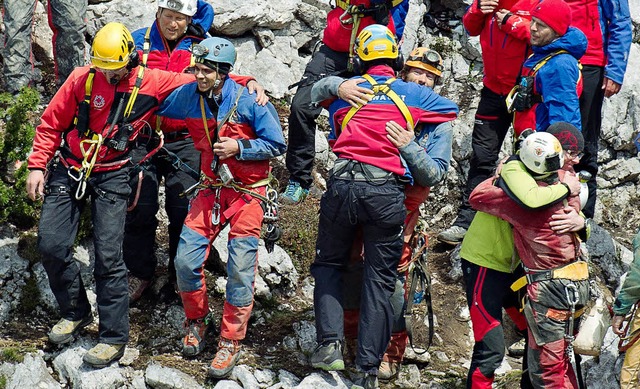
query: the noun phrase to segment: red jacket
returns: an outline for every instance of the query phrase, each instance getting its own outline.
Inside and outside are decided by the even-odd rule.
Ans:
[[[342,8],[336,7],[327,14],[327,25],[324,30],[323,39],[323,43],[333,50],[339,52],[350,52],[350,43],[353,24],[343,24],[344,19],[349,16]],[[357,33],[358,33],[364,28],[375,23],[374,17],[366,16],[361,19]],[[372,1],[368,0],[349,0],[350,5],[363,5],[365,8],[370,7]],[[395,36],[395,27],[393,19],[390,13],[387,26]]]
[[[530,18],[529,11],[538,0],[501,0],[497,9],[508,9],[512,14],[500,29],[494,18],[494,14],[483,14],[478,7],[478,1],[474,0],[463,17],[463,24],[470,36],[480,36],[484,69],[484,76],[483,81],[484,85],[496,94],[506,96],[514,85],[523,63],[530,54],[529,45],[530,34],[529,30]]]
[[[579,61],[585,65],[604,66],[608,63],[604,52],[603,41],[603,35],[600,23],[600,13],[598,5],[598,0],[565,0],[572,10],[572,21],[571,25],[578,28],[586,35],[588,43],[587,51]]]
[[[492,177],[479,184],[470,195],[469,202],[474,209],[499,217],[512,224],[513,228],[515,246],[524,266],[532,270],[544,270],[556,268],[570,263],[576,260],[579,248],[579,242],[575,233],[566,233],[560,234],[551,230],[549,223],[553,214],[564,207],[562,202],[545,209],[527,210],[515,202],[500,188],[494,185],[494,178]],[[580,212],[579,196],[570,196],[567,204]]]
[[[84,101],[86,81],[89,75],[90,65],[75,69],[55,95],[43,113],[40,124],[36,129],[33,145],[33,150],[28,160],[29,169],[45,169],[64,139],[67,152],[65,159],[68,164],[79,167],[83,158],[80,148],[81,136],[74,126],[74,122],[80,102]],[[146,68],[139,92],[128,120],[134,130],[129,138],[131,142],[136,139],[141,129],[149,123],[159,103],[179,86],[194,80],[193,74],[178,74]],[[137,67],[116,85],[111,85],[100,71],[96,71],[91,94],[89,120],[89,127],[93,132],[101,134],[106,137],[109,129],[108,117],[115,113],[120,97],[124,92],[126,105],[135,84],[139,68]],[[98,152],[97,161],[93,169],[94,172],[113,170],[120,168],[129,161],[128,150],[120,152],[103,145]],[[108,137],[113,137],[117,131],[117,125]]]

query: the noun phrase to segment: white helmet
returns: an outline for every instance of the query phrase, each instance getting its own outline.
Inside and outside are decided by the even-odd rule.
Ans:
[[[197,9],[197,0],[158,0],[158,7],[171,10],[191,17],[196,13]]]
[[[564,158],[561,145],[558,139],[553,135],[546,132],[536,132],[524,138],[519,153],[520,159],[529,170],[540,175],[555,172],[563,166],[564,162]]]

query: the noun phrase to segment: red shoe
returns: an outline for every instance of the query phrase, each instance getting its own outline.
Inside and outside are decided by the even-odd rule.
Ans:
[[[183,355],[192,357],[197,355],[204,349],[205,345],[204,339],[210,324],[209,316],[208,315],[203,318],[195,320],[186,320],[184,325],[186,332],[186,334],[182,342],[182,351]]]
[[[237,340],[231,340],[221,337],[218,346],[218,350],[209,368],[209,375],[215,378],[223,378],[229,374],[239,359],[241,352],[241,346]]]

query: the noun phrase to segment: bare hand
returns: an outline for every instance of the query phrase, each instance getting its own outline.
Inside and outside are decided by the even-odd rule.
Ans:
[[[253,95],[254,91],[257,95],[255,100],[257,104],[261,106],[265,106],[269,102],[269,98],[266,93],[264,87],[255,80],[252,80],[247,83],[247,88],[249,93]]]
[[[621,337],[625,336],[623,326],[625,317],[621,315],[614,315],[612,319],[611,326],[614,333],[620,337]]]
[[[619,92],[621,88],[621,84],[619,84],[612,80],[606,77],[604,77],[603,82],[602,89],[604,89],[604,96],[606,97],[610,97],[618,93]]]
[[[496,0],[480,0],[480,9],[483,14],[489,14],[493,12],[496,8],[497,7],[499,2]]]
[[[562,178],[562,182],[566,184],[569,187],[571,196],[577,195],[579,194],[581,189],[581,185],[579,179],[575,173],[571,171],[566,171],[563,177]]]
[[[509,10],[505,9],[500,9],[495,13],[494,17],[495,23],[496,21],[498,23],[498,27],[501,28],[502,26],[502,21],[503,21],[505,16],[509,13]]]
[[[45,182],[44,177],[44,172],[40,170],[30,170],[26,183],[27,194],[29,198],[33,201],[39,200],[43,198],[44,194],[44,186]]]
[[[213,148],[214,154],[218,156],[222,160],[232,157],[239,153],[240,148],[239,147],[237,140],[231,138],[225,137],[220,137],[219,142],[214,143]]]
[[[559,234],[571,232],[577,232],[581,230],[585,227],[585,219],[572,207],[566,206],[551,216],[550,226],[553,231]]]
[[[504,164],[508,159],[510,157],[508,156],[506,157],[505,157],[501,160],[499,162],[497,166],[495,171],[494,178],[498,178],[498,177],[500,174]]]
[[[345,81],[341,83],[338,89],[338,97],[347,102],[352,106],[356,108],[367,103],[369,101],[370,101],[374,93],[371,89],[360,87],[359,84],[366,81],[364,78],[359,78],[355,79],[350,79]]]
[[[395,147],[399,148],[403,147],[409,144],[415,137],[414,130],[412,126],[407,122],[407,129],[404,128],[397,123],[393,121],[386,122],[387,137]]]

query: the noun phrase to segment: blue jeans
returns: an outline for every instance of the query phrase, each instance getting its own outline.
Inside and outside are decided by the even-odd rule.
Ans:
[[[99,318],[99,341],[111,344],[126,344],[129,336],[127,271],[122,256],[122,245],[127,204],[130,188],[128,184],[128,167],[113,172],[93,173],[86,191],[91,199],[91,209],[94,238],[95,260],[94,274]],[[88,315],[91,309],[81,277],[79,266],[73,258],[73,246],[78,229],[81,212],[87,201],[75,199],[75,182],[70,179],[64,166],[58,163],[47,184],[47,191],[42,208],[38,238],[38,246],[42,256],[42,263],[48,275],[51,289],[59,305],[62,317],[69,320],[78,320]]]

